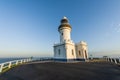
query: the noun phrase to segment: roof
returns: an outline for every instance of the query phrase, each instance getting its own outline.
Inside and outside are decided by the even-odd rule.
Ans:
[[[61,23],[59,27],[58,26],[58,31],[60,28],[67,27],[72,28],[70,25],[68,20],[67,17],[63,17],[63,20],[62,18]]]

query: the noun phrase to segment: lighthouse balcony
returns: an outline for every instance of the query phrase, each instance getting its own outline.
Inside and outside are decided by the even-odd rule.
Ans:
[[[73,44],[75,43],[71,40],[64,40],[63,42],[59,43],[55,43],[54,46],[62,45],[68,43],[69,44]]]

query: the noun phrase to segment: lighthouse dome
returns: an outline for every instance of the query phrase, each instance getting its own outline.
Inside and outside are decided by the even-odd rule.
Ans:
[[[63,20],[62,18],[61,23],[59,27],[58,26],[58,30],[65,27],[71,28],[71,27],[67,18],[68,17],[63,17]]]

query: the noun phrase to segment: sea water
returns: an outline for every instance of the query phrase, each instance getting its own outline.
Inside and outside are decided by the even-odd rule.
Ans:
[[[0,63],[2,63],[10,61],[22,59],[23,58],[0,58]]]
[[[2,63],[15,60],[25,59],[25,57],[23,58],[0,58],[0,63]],[[42,61],[47,60],[52,60],[54,58],[50,57],[32,57],[32,60],[39,60],[41,61],[44,60]],[[29,58],[31,58],[30,56]]]

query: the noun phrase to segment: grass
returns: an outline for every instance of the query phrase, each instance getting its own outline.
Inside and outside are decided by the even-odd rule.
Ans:
[[[13,64],[10,69],[9,67],[4,68],[0,74],[2,74],[10,70],[11,69],[20,65],[23,65],[19,63],[20,64],[15,65],[17,64]]]

